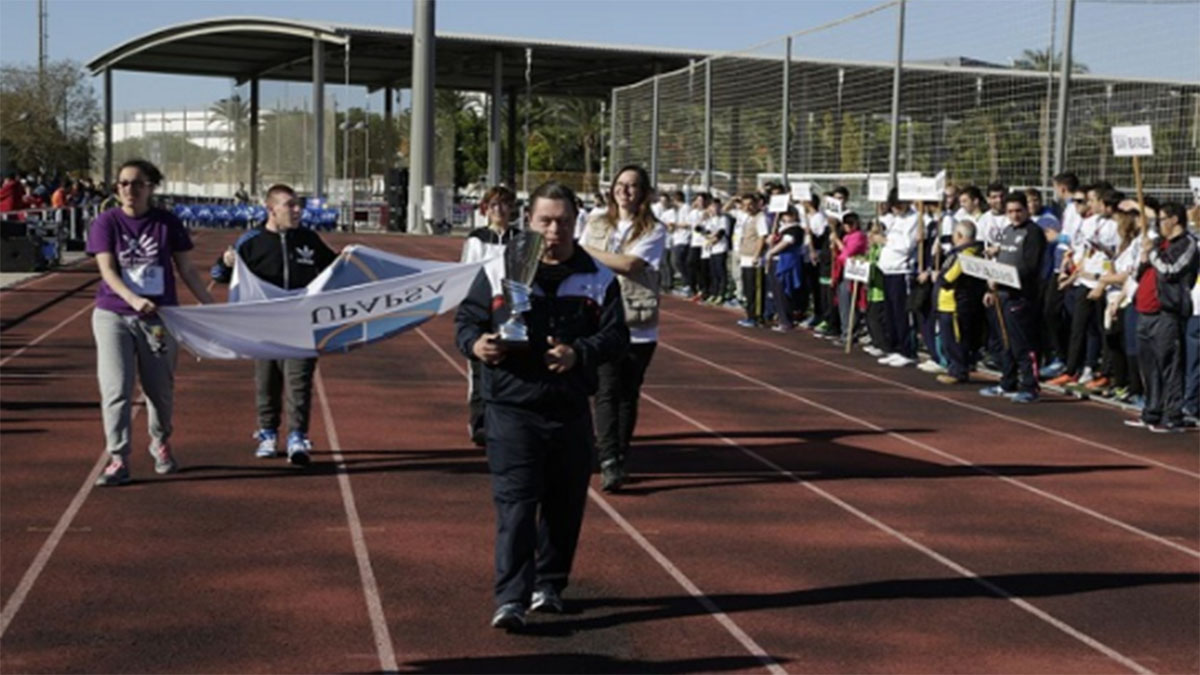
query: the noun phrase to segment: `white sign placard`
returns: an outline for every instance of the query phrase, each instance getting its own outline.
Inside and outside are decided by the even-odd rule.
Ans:
[[[837,218],[840,220],[845,211],[845,206],[838,198],[831,196],[826,196],[823,200],[822,205],[822,209],[826,214]]]
[[[943,185],[939,186],[938,178],[927,178],[919,176],[907,177],[898,177],[898,198],[905,201],[941,202],[945,181],[944,172],[940,174]]]
[[[791,184],[791,194],[792,200],[799,203],[803,203],[811,201],[812,195],[812,182],[796,182]]]
[[[788,194],[777,194],[771,196],[768,209],[770,213],[781,213],[787,211],[790,206],[790,198]]]
[[[1020,289],[1021,285],[1015,266],[974,256],[960,255],[958,259],[964,274],[1013,288]]]
[[[867,283],[869,279],[870,264],[865,258],[849,258],[846,262],[843,274],[844,278],[853,282]]]
[[[1189,177],[1189,184],[1195,204],[1200,204],[1200,177]]]
[[[1139,125],[1137,126],[1113,127],[1111,131],[1114,155],[1119,157],[1124,156],[1150,156],[1154,155],[1151,125]]]
[[[868,178],[868,200],[871,202],[887,202],[888,194],[890,188],[889,181],[889,177],[872,177]]]

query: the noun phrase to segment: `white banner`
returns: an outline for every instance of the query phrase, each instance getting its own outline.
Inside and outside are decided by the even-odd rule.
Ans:
[[[964,274],[1009,287],[1019,289],[1021,288],[1020,280],[1015,266],[990,260],[975,256],[959,255],[958,260]]]
[[[305,358],[353,349],[415,328],[435,316],[453,310],[462,301],[481,268],[487,265],[491,277],[503,258],[495,257],[473,263],[445,263],[401,257],[366,247],[350,246],[343,250],[336,262],[296,295],[262,299],[263,293],[272,294],[282,290],[263,282],[243,267],[239,269],[239,302],[230,304],[159,308],[167,327],[179,342],[200,358],[231,359],[239,358],[260,359]]]
[[[1111,131],[1114,155],[1119,157],[1124,156],[1150,156],[1154,155],[1151,125],[1139,125],[1136,126],[1112,127]]]
[[[845,279],[862,283],[867,283],[869,279],[870,263],[864,258],[849,258],[846,262],[843,273]]]

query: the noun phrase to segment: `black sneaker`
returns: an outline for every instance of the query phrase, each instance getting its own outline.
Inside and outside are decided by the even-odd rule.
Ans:
[[[620,460],[607,460],[601,467],[601,488],[604,492],[613,493],[619,491],[623,486],[628,478]]]
[[[502,605],[495,611],[491,623],[492,627],[509,631],[515,631],[525,627],[525,609],[521,602],[510,602]]]
[[[480,429],[473,432],[471,436],[471,440],[474,445],[478,447],[486,447],[486,433],[484,429]]]
[[[546,588],[548,589],[538,590],[533,593],[530,607],[530,611],[544,613],[559,614],[563,612],[563,602],[558,592],[552,588]]]

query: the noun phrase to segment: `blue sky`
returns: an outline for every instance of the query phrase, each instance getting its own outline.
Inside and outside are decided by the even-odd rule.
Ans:
[[[858,0],[518,0],[438,0],[437,23],[439,30],[523,37],[723,51],[743,49],[786,34],[817,26],[879,4]],[[412,26],[411,0],[66,0],[49,0],[49,58],[85,61],[129,39],[172,24],[213,16],[260,15],[396,27]],[[1135,0],[1079,0],[1076,18],[1076,58],[1087,63],[1093,72],[1131,77],[1150,77],[1200,82],[1200,0],[1168,0],[1152,3]],[[914,59],[964,55],[1006,64],[1024,49],[1048,47],[1052,6],[1058,6],[1056,45],[1062,46],[1062,0],[909,0],[905,58]],[[200,107],[231,93],[230,80],[117,73],[114,79],[114,105],[119,110]],[[796,52],[831,58],[873,60],[890,58],[894,50],[894,9],[796,41]],[[35,0],[0,0],[0,64],[36,62],[37,22]],[[362,92],[346,95],[361,102]]]

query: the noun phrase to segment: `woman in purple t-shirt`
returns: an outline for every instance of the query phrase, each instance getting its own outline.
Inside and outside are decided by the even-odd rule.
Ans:
[[[96,485],[120,485],[130,481],[129,465],[131,414],[135,372],[146,396],[150,446],[157,474],[169,474],[178,468],[167,443],[172,430],[173,381],[178,346],[155,312],[159,306],[178,305],[174,274],[176,270],[201,303],[212,303],[212,298],[189,262],[187,253],[193,246],[186,229],[174,214],[149,204],[155,188],[163,179],[159,169],[145,160],[129,160],[120,167],[116,189],[122,206],[101,213],[90,226],[87,251],[96,258],[102,281],[97,291],[92,323],[97,350],[97,370],[107,451],[113,456]]]

